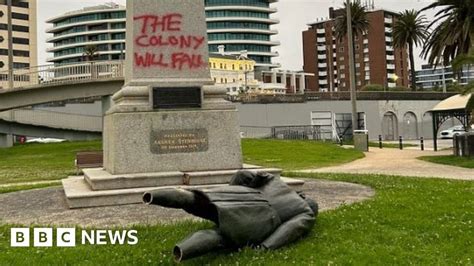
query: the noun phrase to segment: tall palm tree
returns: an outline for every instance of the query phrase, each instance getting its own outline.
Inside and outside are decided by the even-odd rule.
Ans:
[[[370,22],[369,22],[367,14],[367,6],[363,5],[360,0],[356,0],[351,3],[352,25],[354,37],[360,36],[369,29]],[[338,39],[341,40],[347,35],[347,15],[346,13],[336,18],[335,23],[335,34]],[[348,8],[347,7],[347,3],[344,3],[344,9]]]
[[[428,36],[428,30],[427,32],[428,23],[425,16],[420,14],[419,12],[413,9],[414,10],[406,10],[399,13],[399,16],[395,22],[393,30],[394,46],[400,48],[404,48],[408,46],[410,63],[411,81],[411,87],[413,91],[416,91],[416,74],[415,70],[414,47],[418,47],[420,45],[425,41]]]
[[[87,45],[84,49],[84,51],[83,56],[84,56],[86,61],[93,61],[97,58],[98,48],[96,45]]]
[[[434,21],[429,26],[430,28],[440,21],[442,21],[433,31],[423,48],[422,55],[431,64],[436,65],[443,61],[444,65],[449,64],[452,59],[459,55],[468,53],[469,50],[474,42],[474,5],[472,0],[438,0],[421,11],[434,8],[442,8],[436,13]]]

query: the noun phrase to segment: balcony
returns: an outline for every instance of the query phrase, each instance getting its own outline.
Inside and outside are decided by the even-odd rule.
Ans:
[[[370,71],[370,66],[365,66],[364,70],[366,71]]]
[[[366,63],[370,61],[369,57],[364,57],[364,62],[366,62]]]
[[[395,69],[395,65],[393,64],[387,64],[387,69],[394,70]]]
[[[321,85],[327,85],[328,83],[329,82],[325,79],[321,80],[320,78],[319,83]]]
[[[394,59],[395,61],[395,56],[393,55],[387,55],[386,59],[389,60],[393,61]]]
[[[320,71],[318,72],[318,76],[321,76],[319,77],[323,76],[327,76],[327,72],[325,71]]]
[[[326,51],[326,46],[324,45],[318,45],[317,47],[317,51]]]
[[[363,44],[368,44],[369,43],[368,39],[364,39],[363,42]]]
[[[394,47],[392,46],[387,45],[386,48],[387,51],[394,51]]]
[[[393,23],[393,19],[391,18],[385,18],[384,21],[384,23],[388,24],[392,24]]]
[[[388,33],[392,33],[393,31],[394,30],[390,27],[385,27],[385,32]]]
[[[318,37],[317,40],[318,43],[326,43],[326,38],[324,37]]]
[[[369,48],[364,48],[363,52],[366,54],[369,53]]]
[[[319,60],[326,59],[327,59],[327,55],[325,54],[318,54],[318,58]]]
[[[389,82],[388,85],[389,88],[393,88],[397,86],[397,84],[395,83]]]
[[[327,63],[318,63],[318,68],[327,68]]]
[[[325,33],[325,29],[323,28],[321,29],[317,29],[317,34],[324,34]]]
[[[385,37],[385,41],[387,42],[391,42],[389,43],[393,42],[393,38],[391,37]]]

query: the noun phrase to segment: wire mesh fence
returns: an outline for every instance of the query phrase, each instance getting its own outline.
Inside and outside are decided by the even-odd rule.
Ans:
[[[323,130],[320,126],[303,125],[301,126],[277,126],[271,127],[249,126],[241,126],[240,130],[240,134],[242,138],[274,139],[295,140],[333,140],[334,138],[332,131]]]

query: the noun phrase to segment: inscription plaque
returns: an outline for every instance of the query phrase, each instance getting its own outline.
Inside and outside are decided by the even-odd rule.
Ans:
[[[208,141],[208,133],[206,129],[192,129],[188,130],[162,130],[152,131],[151,136],[151,152],[154,154],[161,154],[184,153],[204,152],[208,150],[209,146]]]
[[[188,108],[201,108],[201,88],[197,87],[185,87],[187,88],[180,87],[174,88],[153,88],[152,94],[153,104],[153,109],[165,109]]]

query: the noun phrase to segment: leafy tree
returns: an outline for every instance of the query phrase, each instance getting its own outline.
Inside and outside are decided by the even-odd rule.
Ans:
[[[393,28],[394,46],[400,48],[404,48],[408,46],[409,57],[410,61],[411,83],[411,87],[413,91],[416,91],[416,74],[415,70],[414,47],[418,47],[420,45],[425,41],[428,36],[428,23],[425,16],[420,14],[417,10],[406,10],[399,13],[399,16],[396,21]]]
[[[384,86],[383,86],[379,84],[369,84],[365,86],[360,90],[363,91],[369,91],[367,92],[374,91],[385,91]]]

